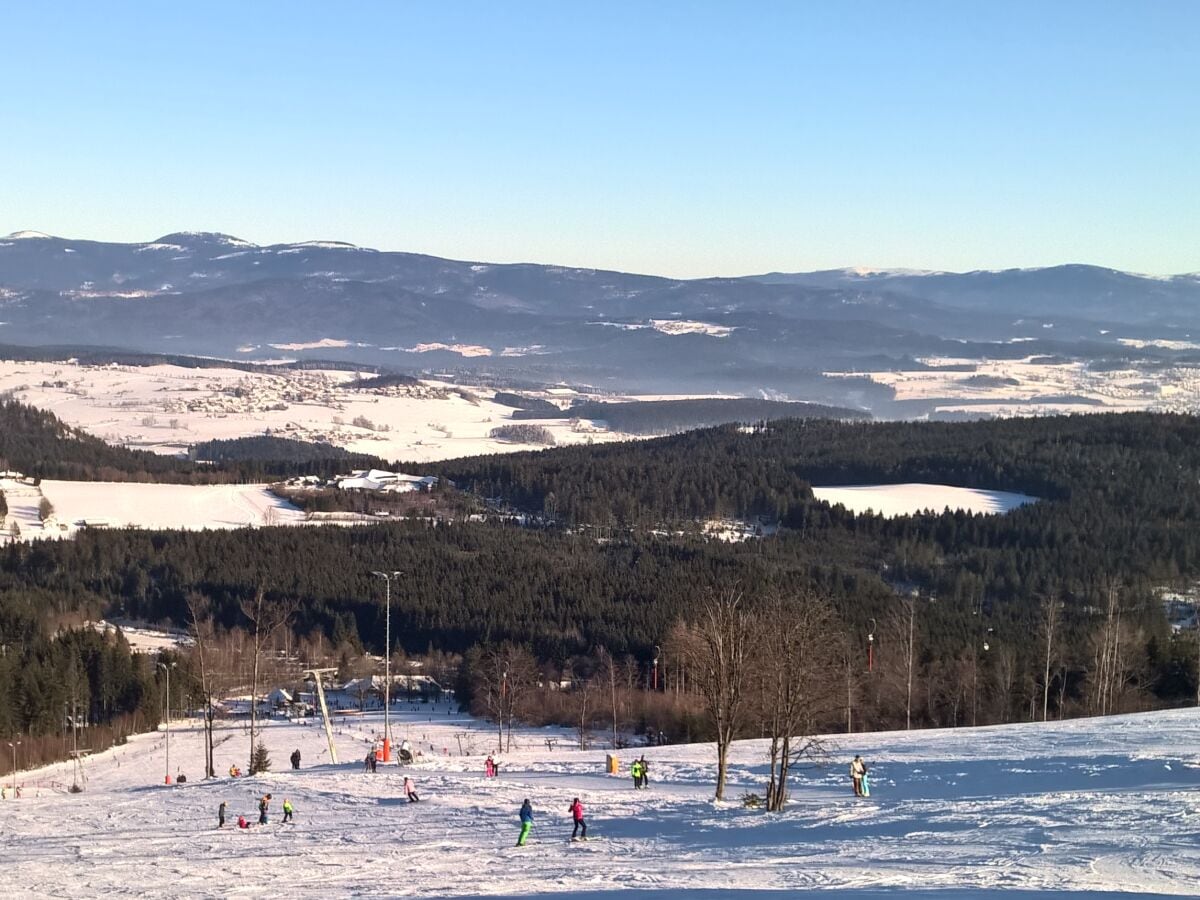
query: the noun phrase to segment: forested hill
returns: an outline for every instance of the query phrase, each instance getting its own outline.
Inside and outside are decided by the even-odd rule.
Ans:
[[[194,447],[191,461],[115,446],[65,424],[52,413],[12,400],[0,400],[0,470],[14,469],[26,475],[48,479],[196,483],[248,482],[297,474],[328,474],[354,467],[382,467],[382,461],[373,456],[353,454],[329,445],[266,437],[209,442]]]
[[[512,416],[516,419],[532,419],[577,417],[604,421],[611,430],[638,435],[661,435],[730,423],[749,423],[789,418],[825,418],[845,420],[862,420],[871,418],[870,412],[811,403],[780,401],[751,398],[695,398],[617,403],[582,401],[560,411],[550,404],[519,409]]]
[[[968,423],[852,423],[817,420],[778,421],[753,429],[724,426],[645,442],[569,447],[540,452],[463,459],[441,464],[440,471],[464,487],[570,524],[649,524],[716,516],[768,516],[797,527],[815,512],[809,485],[923,482],[1026,493],[1046,500],[1088,499],[1091,508],[1157,509],[1160,501],[1170,506],[1195,497],[1197,467],[1200,462],[1200,420],[1187,416],[1138,413],[1015,419]]]
[[[192,464],[144,451],[135,451],[109,445],[100,439],[68,426],[51,413],[13,400],[0,400],[0,468],[8,468],[39,477],[84,480],[148,480],[175,480],[195,469]]]

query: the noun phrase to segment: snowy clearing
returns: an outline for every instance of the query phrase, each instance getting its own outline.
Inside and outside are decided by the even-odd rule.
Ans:
[[[989,491],[935,484],[908,483],[881,485],[812,487],[815,498],[836,505],[840,504],[855,513],[865,513],[869,510],[886,517],[913,515],[928,511],[939,514],[947,508],[971,513],[1002,514],[1028,503],[1036,502],[1038,498],[1022,494],[999,491]]]
[[[43,480],[38,487],[22,481],[0,480],[0,485],[9,507],[8,521],[17,523],[22,538],[70,537],[83,527],[135,527],[151,529],[224,529],[270,525],[303,524],[307,519],[301,510],[270,493],[265,485],[189,485],[142,483],[86,482]],[[53,505],[53,514],[43,523],[39,517],[39,506],[43,498]]]
[[[518,751],[500,755],[501,777],[484,779],[483,757],[495,744],[493,729],[439,706],[406,705],[393,718],[393,739],[409,738],[422,755],[412,767],[382,766],[374,776],[362,772],[362,758],[382,727],[379,714],[339,718],[336,743],[342,763],[332,765],[321,727],[274,721],[263,732],[276,771],[253,778],[200,780],[203,753],[199,729],[177,721],[171,733],[172,774],[187,773],[188,784],[164,786],[164,733],[145,735],[86,761],[87,789],[82,795],[64,793],[72,778],[70,763],[22,774],[23,799],[1,803],[6,887],[13,895],[252,896],[561,896],[674,898],[817,894],[840,898],[955,898],[999,894],[1024,900],[1072,893],[1076,896],[1196,896],[1200,863],[1200,714],[1191,710],[1035,725],[840,736],[830,765],[801,773],[789,808],[779,816],[741,807],[743,792],[762,792],[766,767],[763,741],[739,742],[732,755],[730,803],[711,801],[714,754],[711,744],[646,748],[651,787],[635,793],[625,773],[635,751],[619,751],[621,776],[603,775],[604,750],[572,751],[560,731],[521,732]],[[235,761],[245,768],[249,742],[242,722],[218,733],[217,766],[222,773]],[[853,798],[845,771],[850,756],[862,752],[872,771],[872,798]],[[593,841],[571,844],[568,803],[581,798]],[[231,825],[241,813],[254,822],[256,797],[272,792],[270,825],[240,831]],[[515,849],[518,806],[528,796],[536,819],[529,846]],[[406,803],[401,784],[405,773],[413,777],[421,802]],[[296,807],[294,824],[278,824],[284,797]],[[215,811],[226,800],[230,823],[218,831]],[[302,769],[292,772],[286,760],[295,747],[302,751]]]

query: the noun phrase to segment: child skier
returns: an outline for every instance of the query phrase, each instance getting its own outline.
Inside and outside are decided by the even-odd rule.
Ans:
[[[219,804],[218,813],[218,826],[219,828],[223,827],[225,823],[227,804],[224,800]]]
[[[520,847],[525,845],[533,823],[533,816],[531,804],[529,799],[525,799],[519,813],[521,824],[521,828],[518,840],[516,846]]]
[[[237,825],[239,829],[249,829],[250,825],[244,815],[239,815]]]
[[[404,779],[403,788],[407,797],[410,802],[419,802],[419,797],[415,790],[415,786],[411,778],[407,776]]]
[[[291,823],[294,811],[294,808],[289,799],[285,798],[282,804],[283,814],[282,824]]]
[[[489,754],[485,762],[485,777],[492,778],[495,773],[494,761],[492,755]]]
[[[580,800],[577,796],[573,801],[569,808],[572,815],[574,825],[571,840],[587,840],[587,826],[584,817],[584,810]]]
[[[642,769],[640,761],[634,760],[630,768],[630,773],[633,780],[634,789],[640,789],[642,774]]]

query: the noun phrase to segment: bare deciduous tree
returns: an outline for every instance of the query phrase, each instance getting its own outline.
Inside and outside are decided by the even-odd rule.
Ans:
[[[200,688],[202,699],[205,742],[205,778],[215,777],[215,767],[213,750],[214,742],[213,728],[215,713],[214,703],[218,689],[214,660],[216,649],[215,629],[211,616],[210,599],[192,591],[185,598],[191,621],[191,630],[200,679]]]
[[[917,657],[916,633],[917,597],[908,596],[899,601],[899,607],[885,623],[881,651],[883,666],[896,677],[903,681],[903,690],[905,710],[905,729],[911,729],[915,668]]]
[[[758,636],[753,667],[763,723],[770,738],[770,774],[767,789],[766,805],[769,811],[779,811],[786,805],[790,770],[802,760],[823,755],[826,746],[816,735],[819,717],[835,709],[837,702],[830,699],[839,695],[838,683],[845,663],[833,610],[825,600],[807,591],[791,598],[774,591],[758,611]]]
[[[1061,617],[1062,605],[1053,594],[1047,594],[1042,600],[1040,611],[1041,617],[1041,635],[1044,660],[1042,710],[1042,721],[1048,721],[1048,704],[1051,676],[1051,669],[1057,658],[1059,642],[1058,629]]]
[[[267,602],[264,588],[260,587],[252,601],[242,601],[241,611],[249,622],[252,645],[252,682],[250,702],[250,757],[248,770],[251,775],[255,773],[254,765],[256,745],[258,695],[263,649],[269,645],[278,631],[289,623],[295,610],[295,603],[288,601]]]
[[[716,733],[718,765],[715,799],[724,800],[728,762],[728,751],[746,712],[746,690],[749,671],[748,659],[751,652],[754,633],[753,619],[744,607],[742,594],[734,589],[721,593],[711,593],[701,603],[695,621],[691,624],[685,650],[695,689],[703,699]]]
[[[618,664],[613,656],[604,647],[600,647],[597,652],[598,664],[598,674],[608,695],[609,712],[611,713],[611,745],[614,750],[618,747],[619,719],[619,695],[618,690],[620,679]]]

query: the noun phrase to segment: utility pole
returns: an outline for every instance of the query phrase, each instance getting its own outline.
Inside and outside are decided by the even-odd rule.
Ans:
[[[15,739],[7,744],[12,748],[13,754],[12,781],[13,798],[17,798],[17,748],[23,743]]]
[[[390,688],[391,684],[390,671],[391,642],[390,637],[390,596],[391,578],[398,578],[405,573],[398,571],[373,571],[372,575],[385,579],[385,604],[386,608],[385,617],[385,671],[384,726],[383,759],[385,763],[390,761]]]
[[[158,667],[164,669],[166,676],[166,714],[165,718],[166,724],[165,761],[165,778],[164,783],[168,785],[172,783],[170,772],[169,750],[170,748],[170,670],[176,666],[176,662],[165,663],[159,662]]]

